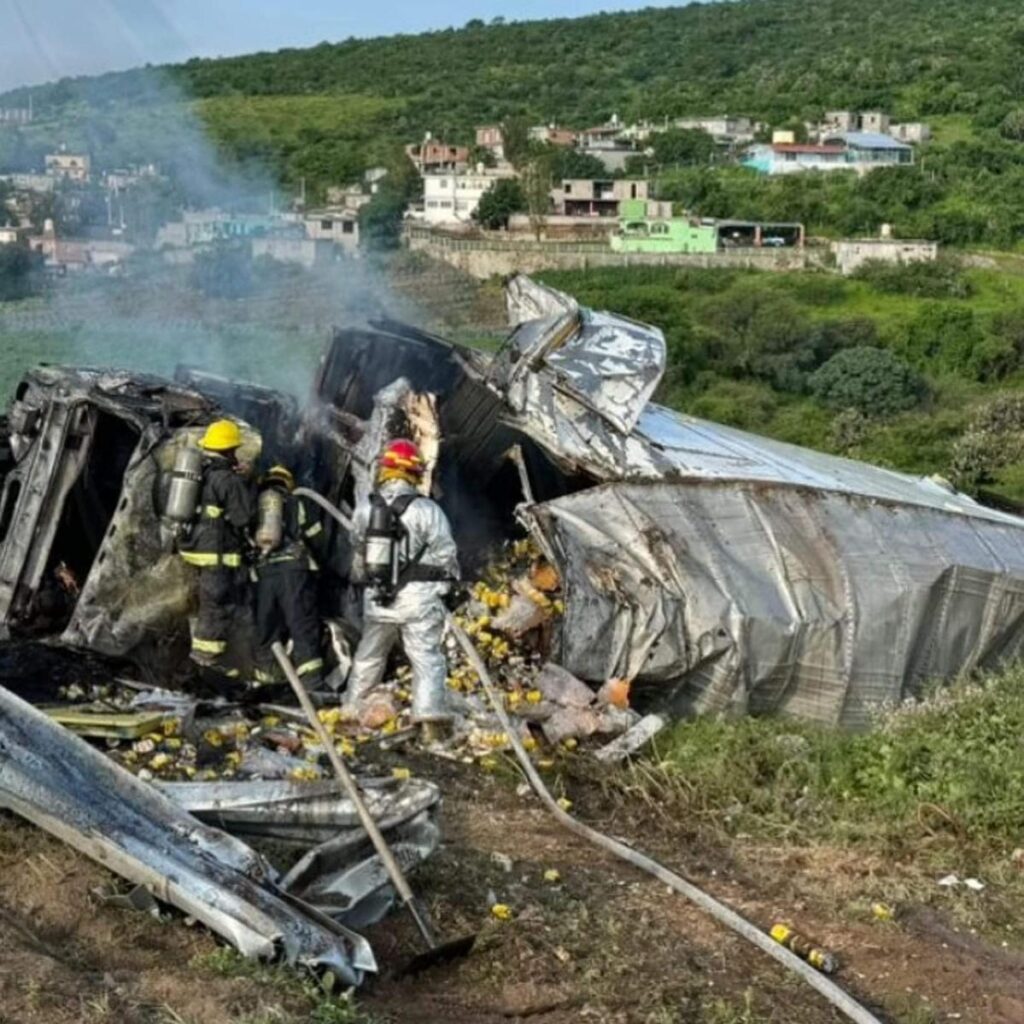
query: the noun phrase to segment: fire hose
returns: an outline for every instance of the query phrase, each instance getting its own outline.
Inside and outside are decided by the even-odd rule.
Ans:
[[[552,796],[527,753],[496,689],[482,658],[468,635],[449,614],[447,620],[449,628],[476,672],[514,751],[515,755],[531,786],[546,808],[560,824],[574,834],[649,874],[683,896],[800,977],[832,1005],[857,1024],[882,1024],[878,1019],[837,985],[729,907],[648,856],[581,822],[565,811]]]

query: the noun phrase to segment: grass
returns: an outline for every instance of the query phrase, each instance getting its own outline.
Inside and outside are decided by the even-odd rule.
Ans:
[[[227,978],[244,978],[255,984],[273,989],[275,993],[293,1001],[304,999],[309,1007],[308,1014],[301,1017],[301,1024],[381,1024],[378,1019],[369,1015],[360,1008],[351,994],[334,995],[310,979],[305,979],[292,969],[279,965],[270,965],[246,958],[230,947],[219,947],[210,953],[194,957],[190,963],[197,971],[210,973]],[[235,1024],[300,1024],[299,1018],[278,1008],[273,1008],[239,1020]]]
[[[1024,944],[1024,876],[1011,856],[1020,843],[1024,806],[1024,663],[1000,672],[962,683],[882,713],[873,731],[851,735],[780,718],[703,718],[678,724],[659,741],[652,755],[605,782],[612,792],[676,820],[687,820],[727,845],[739,840],[765,850],[804,849],[821,860],[863,858],[878,866],[850,892],[837,896],[837,909],[870,920],[871,901],[941,904],[959,923],[979,929],[996,941],[1016,946]],[[984,892],[937,887],[936,880],[950,872],[984,881]]]

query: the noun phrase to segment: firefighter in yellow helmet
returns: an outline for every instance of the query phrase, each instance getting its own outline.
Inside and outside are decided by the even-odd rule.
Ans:
[[[191,535],[180,547],[181,558],[199,570],[199,610],[193,629],[191,657],[197,664],[234,675],[238,672],[224,667],[228,638],[237,608],[243,606],[245,581],[242,565],[246,541],[246,531],[252,519],[254,508],[252,488],[245,478],[248,469],[238,462],[237,453],[242,441],[240,429],[234,421],[223,419],[211,423],[198,443],[204,454],[199,516]]]
[[[275,465],[262,478],[258,502],[257,526],[254,537],[258,553],[253,573],[256,586],[255,609],[257,650],[256,681],[263,684],[278,681],[279,673],[270,646],[276,641],[292,641],[292,660],[308,689],[316,689],[322,681],[321,624],[318,607],[318,560],[324,557],[323,544],[325,536],[318,509],[300,496],[294,495],[295,481],[292,473],[285,466]]]

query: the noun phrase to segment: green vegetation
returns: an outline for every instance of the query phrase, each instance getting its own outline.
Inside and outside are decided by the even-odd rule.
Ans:
[[[293,969],[280,965],[269,965],[244,957],[232,948],[221,946],[209,953],[195,956],[189,965],[202,972],[208,972],[222,977],[246,979],[252,983],[274,991],[291,1003],[305,1003],[308,1013],[300,1017],[306,1024],[373,1024],[373,1018],[362,1011],[350,995],[335,996],[309,978],[298,974]],[[282,1011],[276,1011],[275,1021],[296,1021],[300,1019],[298,1013],[285,1016]]]
[[[494,182],[483,195],[473,215],[475,220],[482,226],[492,230],[507,227],[510,217],[514,214],[526,210],[527,204],[522,185],[517,179],[505,178]]]
[[[955,869],[1018,887],[1022,884],[1009,855],[1020,844],[1019,823],[1024,807],[1024,748],[1019,741],[1024,724],[1024,667],[1018,665],[1004,672],[942,690],[920,702],[909,703],[880,716],[877,729],[857,736],[777,718],[727,720],[709,716],[677,725],[649,759],[637,763],[628,779],[616,783],[630,792],[641,793],[666,814],[735,835],[742,834],[756,839],[848,844],[878,851],[893,859],[912,858],[922,871]]]
[[[475,124],[505,122],[514,153],[522,149],[524,125],[553,121],[583,129],[617,112],[624,120],[729,111],[779,126],[819,117],[827,109],[885,109],[898,119],[933,122],[937,131],[915,168],[878,171],[861,179],[842,173],[767,180],[740,168],[708,166],[708,140],[673,131],[655,146],[661,194],[706,215],[805,221],[814,232],[834,235],[873,231],[886,220],[902,235],[932,237],[951,244],[1015,247],[1024,229],[1024,89],[1019,54],[1024,38],[1024,16],[1015,0],[966,5],[958,0],[903,0],[896,30],[887,0],[742,0],[566,20],[482,24],[418,35],[346,42],[227,59],[196,60],[157,72],[145,69],[12,91],[1,103],[25,106],[30,92],[40,117],[36,124],[0,134],[0,164],[17,170],[37,166],[44,151],[61,141],[88,148],[107,166],[154,160],[168,168],[185,194],[212,191],[197,172],[195,125],[202,125],[210,142],[209,164],[226,160],[233,174],[270,175],[296,188],[303,178],[313,196],[375,164],[399,165],[402,145],[429,130],[454,142],[471,143]]]
[[[857,278],[845,279],[818,272],[775,274],[728,270],[618,269],[543,273],[543,281],[577,296],[585,305],[614,310],[661,327],[666,337],[670,365],[657,399],[683,411],[795,443],[915,473],[948,475],[976,494],[983,489],[1016,501],[1024,500],[1024,440],[1017,440],[1024,416],[1008,427],[1005,396],[1024,382],[1024,276],[938,264],[929,266],[869,267]]]
[[[22,299],[36,294],[40,286],[43,259],[39,255],[19,246],[7,245],[0,247],[0,302]]]

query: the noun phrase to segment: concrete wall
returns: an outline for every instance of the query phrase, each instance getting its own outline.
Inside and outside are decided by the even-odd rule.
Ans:
[[[478,279],[509,275],[519,272],[530,274],[547,269],[581,270],[596,267],[663,266],[714,268],[742,268],[782,271],[825,265],[825,251],[786,249],[736,249],[710,254],[686,253],[612,253],[607,243],[569,242],[536,242],[502,239],[470,239],[449,237],[414,227],[408,227],[403,239],[408,248],[449,264]]]
[[[938,258],[938,243],[930,241],[889,239],[840,240],[832,244],[832,251],[835,255],[837,267],[842,274],[847,275],[854,273],[863,264],[870,261],[880,261],[890,263],[902,263],[926,261],[931,262]]]

